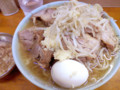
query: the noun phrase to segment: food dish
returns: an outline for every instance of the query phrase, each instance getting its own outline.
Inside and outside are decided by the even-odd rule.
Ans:
[[[9,71],[13,71],[11,70],[15,67],[15,63],[13,59],[11,46],[12,40],[12,35],[10,35],[6,33],[0,33],[0,79],[1,79],[7,75],[9,73],[11,72]]]

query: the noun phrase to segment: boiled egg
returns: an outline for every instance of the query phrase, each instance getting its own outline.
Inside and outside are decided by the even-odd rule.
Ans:
[[[89,76],[89,73],[87,69],[84,65],[84,64],[81,63],[74,60],[69,60],[69,59],[67,60],[59,61],[57,62],[52,66],[51,73],[52,78],[55,83],[65,88],[74,88],[80,86],[86,82]]]

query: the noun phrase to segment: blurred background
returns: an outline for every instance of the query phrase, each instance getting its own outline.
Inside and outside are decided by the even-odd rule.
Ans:
[[[24,15],[26,15],[31,11],[40,6],[47,3],[55,1],[70,1],[68,0],[0,0],[0,10],[1,10],[3,15],[6,16],[12,15],[18,12],[21,7],[22,11],[23,9]],[[79,1],[88,3],[93,4],[98,3],[102,5],[104,7],[120,7],[120,0],[114,0],[116,1],[112,0],[79,0]]]

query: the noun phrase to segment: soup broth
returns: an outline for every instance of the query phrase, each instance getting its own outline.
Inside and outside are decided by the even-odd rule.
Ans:
[[[19,45],[19,49],[21,57],[22,62],[24,66],[34,78],[35,76],[37,81],[42,81],[45,85],[53,87],[54,89],[63,88],[59,86],[54,83],[51,77],[50,69],[43,69],[34,62],[35,61],[31,59],[29,52],[25,51],[22,45],[20,43]],[[92,84],[98,81],[102,80],[102,79],[105,75],[107,72],[111,70],[111,67],[107,68],[109,69],[103,70],[93,70],[93,72],[89,72],[89,77],[86,83],[81,86],[76,88],[77,90],[77,88],[81,88]],[[31,20],[29,22],[23,29],[29,28],[29,27],[33,26],[33,24]],[[38,26],[41,26],[41,23],[39,22]],[[108,62],[111,63],[112,66],[112,61]]]

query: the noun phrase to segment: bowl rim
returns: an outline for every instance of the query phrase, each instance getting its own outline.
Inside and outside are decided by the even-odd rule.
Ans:
[[[33,15],[31,14],[34,14],[43,9],[54,6],[58,6],[66,2],[70,2],[68,1],[55,1],[57,2],[52,2],[44,5],[34,10],[26,16],[24,17],[22,21],[21,21],[16,29],[16,30],[13,37],[12,46],[12,51],[14,60],[16,64],[16,65],[20,71],[24,76],[26,78],[32,83],[37,86],[44,89],[50,90],[54,89],[48,86],[46,86],[40,83],[39,85],[38,81],[34,80],[35,79],[30,77],[32,76],[28,74],[26,70],[23,69],[25,68],[23,68],[21,63],[18,57],[19,57],[18,54],[16,43],[18,41],[18,37],[17,35],[18,31],[20,31],[22,26],[23,28],[26,22],[28,22],[29,18]],[[104,84],[114,76],[117,71],[120,65],[120,60],[118,60],[120,57],[119,57],[116,62],[116,64],[111,71],[105,78],[105,80],[95,84],[92,86],[88,86],[84,88],[79,89],[79,90],[83,89],[81,90],[92,90],[97,88],[103,85]],[[113,19],[111,17],[110,21],[113,27],[116,31],[116,32],[120,37],[120,32],[119,28]],[[108,13],[105,13],[107,17],[110,17],[106,14]],[[83,1],[82,3],[84,3]]]

